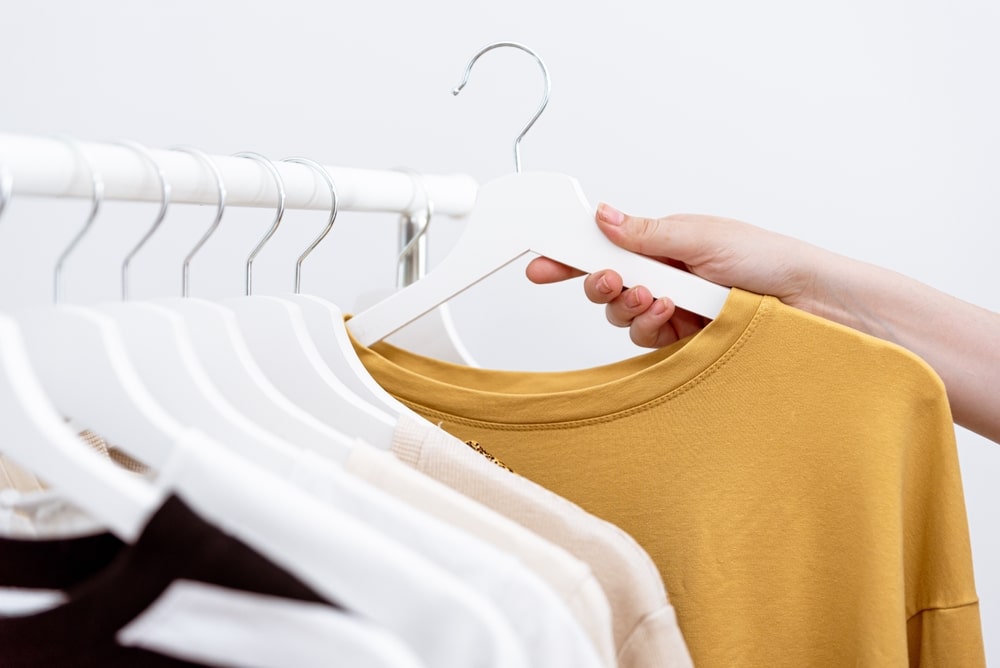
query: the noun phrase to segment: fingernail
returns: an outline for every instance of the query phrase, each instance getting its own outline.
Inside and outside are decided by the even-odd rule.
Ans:
[[[612,289],[605,276],[601,276],[597,283],[597,288],[601,294],[607,295],[612,293]]]
[[[599,219],[604,223],[615,226],[620,226],[624,221],[625,215],[621,212],[607,204],[601,203],[598,208],[597,214]]]
[[[654,316],[659,316],[663,315],[667,311],[667,307],[663,299],[656,299],[649,309],[650,314]]]
[[[639,294],[637,290],[631,290],[627,299],[627,305],[631,308],[636,308],[640,306],[641,302]]]

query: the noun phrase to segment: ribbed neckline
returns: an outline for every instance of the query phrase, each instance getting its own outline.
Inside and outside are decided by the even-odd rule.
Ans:
[[[382,342],[368,348],[354,342],[361,361],[376,380],[391,393],[421,412],[455,422],[488,426],[516,425],[537,428],[598,419],[631,410],[681,391],[722,363],[750,333],[773,299],[733,288],[718,318],[696,334],[664,348],[615,363],[586,369],[555,372],[531,372],[479,369],[444,362],[412,353]]]

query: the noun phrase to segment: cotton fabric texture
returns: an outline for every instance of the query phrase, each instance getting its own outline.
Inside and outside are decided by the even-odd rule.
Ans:
[[[423,358],[380,343],[357,351],[376,380],[402,401],[461,440],[473,440],[517,472],[629,532],[653,558],[663,578],[695,666],[984,665],[984,655],[965,510],[951,415],[942,382],[923,361],[901,348],[784,305],[776,299],[733,289],[719,317],[697,334],[657,351],[607,366],[569,372],[533,373],[471,369]]]

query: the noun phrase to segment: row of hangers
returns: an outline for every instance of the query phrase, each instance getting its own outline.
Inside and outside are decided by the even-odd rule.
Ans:
[[[330,230],[338,214],[336,185],[327,170],[309,158],[286,158],[314,170],[330,191],[332,206],[326,228],[296,261],[295,293],[277,296],[252,294],[253,261],[281,224],[286,194],[273,161],[255,152],[237,155],[259,163],[273,179],[279,195],[274,222],[247,259],[245,295],[218,302],[187,296],[189,261],[221,223],[226,203],[226,187],[207,154],[185,146],[216,176],[217,208],[213,224],[184,261],[184,297],[141,301],[129,300],[129,262],[165,220],[171,187],[145,147],[128,142],[158,173],[162,201],[155,222],[122,263],[122,301],[85,307],[60,303],[61,265],[99,215],[103,185],[92,169],[92,206],[86,222],[56,264],[56,303],[15,317],[0,314],[0,412],[6,433],[3,452],[50,484],[61,496],[94,515],[124,540],[133,540],[167,491],[109,466],[81,447],[67,415],[156,470],[166,465],[174,447],[192,439],[192,430],[237,449],[242,456],[266,468],[278,465],[303,448],[341,461],[359,439],[372,446],[388,450],[398,417],[414,414],[371,379],[356,355],[350,337],[367,346],[388,336],[527,252],[541,254],[588,272],[613,266],[630,285],[646,284],[654,294],[669,294],[679,306],[713,319],[729,294],[725,288],[612,245],[593,224],[593,211],[576,180],[564,174],[520,171],[519,142],[547,105],[550,86],[547,67],[533,51],[517,43],[499,42],[481,49],[468,64],[460,91],[479,57],[495,47],[516,47],[534,56],[545,76],[545,98],[514,143],[516,173],[485,183],[456,247],[433,271],[345,321],[341,310],[329,300],[299,292],[302,263]],[[0,215],[11,192],[10,178],[0,175]]]

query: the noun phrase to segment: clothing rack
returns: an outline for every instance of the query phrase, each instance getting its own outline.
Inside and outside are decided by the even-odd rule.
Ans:
[[[160,182],[154,169],[137,151],[122,144],[78,141],[56,137],[0,133],[0,168],[7,171],[12,181],[12,196],[72,197],[91,198],[92,178],[81,152],[104,181],[104,200],[161,201]],[[330,166],[326,167],[337,188],[339,210],[410,213],[424,209],[424,191],[433,204],[435,214],[462,216],[470,212],[476,199],[478,185],[470,176],[421,174],[419,185],[413,175],[400,170],[377,170]],[[217,204],[217,186],[214,176],[198,157],[181,151],[165,149],[149,149],[171,187],[171,203]],[[245,158],[211,155],[227,190],[227,206],[276,208],[278,202],[278,191],[270,174],[259,162]],[[284,163],[275,158],[274,163],[283,179],[286,196],[285,207],[291,209],[329,209],[332,204],[328,188],[314,170],[302,164]]]

